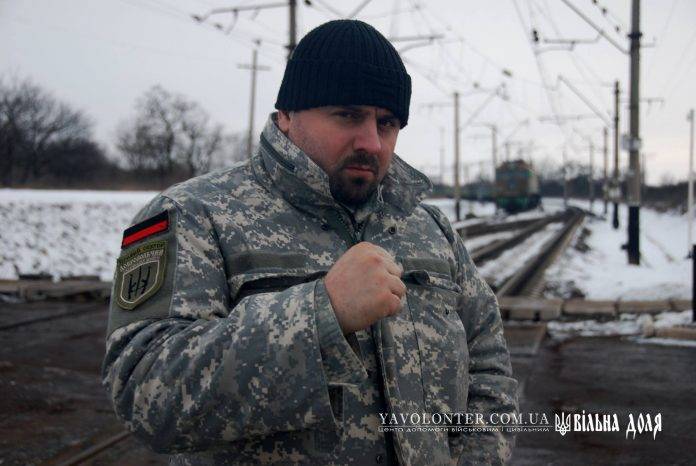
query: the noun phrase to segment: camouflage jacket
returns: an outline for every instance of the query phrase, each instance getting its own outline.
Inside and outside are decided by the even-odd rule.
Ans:
[[[103,378],[119,419],[156,451],[172,454],[172,464],[368,464],[391,462],[404,465],[501,464],[509,458],[513,437],[499,432],[465,433],[407,430],[381,433],[379,412],[400,413],[515,412],[516,392],[496,297],[479,275],[459,237],[439,210],[419,202],[431,185],[426,177],[394,155],[389,171],[372,200],[356,212],[348,212],[331,197],[327,175],[279,131],[271,117],[261,136],[260,148],[250,161],[177,184],[156,197],[139,213],[126,233],[114,280]],[[369,329],[344,336],[335,317],[322,277],[347,249],[363,240],[385,248],[403,265],[408,297],[400,314],[379,321]]]

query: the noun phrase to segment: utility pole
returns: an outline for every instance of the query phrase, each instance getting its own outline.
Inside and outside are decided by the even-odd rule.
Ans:
[[[296,0],[288,0],[289,14],[289,33],[288,52],[287,59],[289,60],[296,46],[297,40],[296,15]]]
[[[468,211],[467,218],[470,218],[474,216],[473,209],[473,204],[471,196],[472,182],[471,183],[469,168],[470,170],[470,164],[468,163],[464,165],[464,183],[467,188],[467,193]]]
[[[589,143],[589,160],[590,158],[589,167],[589,178],[588,176],[589,184],[590,210],[590,212],[593,212],[594,194],[594,181],[593,177],[594,165],[594,144],[591,140]]]
[[[498,163],[497,160],[497,135],[498,129],[496,124],[492,123],[481,123],[476,126],[481,126],[489,128],[491,130],[492,142],[492,150],[491,155],[492,153],[493,175],[492,179],[495,183],[495,171]]]
[[[249,158],[251,158],[253,150],[254,130],[255,99],[256,87],[257,71],[262,70],[270,70],[270,68],[266,66],[258,66],[257,63],[258,50],[257,48],[261,41],[255,40],[256,46],[252,52],[252,61],[251,65],[243,64],[239,64],[237,68],[251,70],[251,86],[250,99],[249,122],[247,142],[247,153]]]
[[[640,39],[642,34],[640,30],[640,0],[632,0],[632,29],[629,35],[630,41],[630,122],[629,127],[630,135],[629,144],[630,156],[629,165],[628,208],[629,212],[628,219],[628,231],[627,254],[629,264],[640,265],[640,253],[639,232],[641,198],[640,194],[641,186],[640,147],[641,149],[639,126],[640,94],[639,90],[640,74]]]
[[[234,7],[215,8],[211,9],[203,15],[193,14],[191,16],[193,20],[199,23],[206,22],[212,15],[232,13],[234,15],[234,19],[230,25],[224,30],[225,34],[229,34],[234,27],[239,12],[244,11],[253,11],[257,13],[263,9],[280,8],[288,7],[289,11],[289,39],[287,47],[288,51],[287,59],[289,59],[296,45],[297,41],[296,12],[297,0],[289,0],[281,2],[270,3],[259,5],[245,5]],[[223,29],[221,25],[214,25],[219,29]]]
[[[493,165],[492,168],[491,189],[491,193],[495,193],[496,186],[496,182],[497,166],[498,165],[497,158],[497,128],[496,124],[491,126],[492,132],[492,161]],[[494,197],[495,214],[499,213],[498,212],[498,204]],[[483,166],[482,169],[483,172]]]
[[[490,128],[492,132],[492,153],[493,173],[493,177],[492,179],[495,183],[495,178],[497,163],[497,126],[491,123]]]
[[[603,177],[602,186],[604,206],[603,214],[606,216],[608,211],[608,186],[607,182],[608,148],[608,130],[605,125],[603,128]]]
[[[646,158],[647,160],[647,155],[644,151],[640,153],[640,165],[641,169],[640,174],[641,174],[640,181],[640,187],[641,199],[645,197],[646,187],[646,177],[645,177],[647,169],[647,165]]]
[[[459,159],[460,155],[459,148],[459,93],[454,91],[454,188],[455,210],[455,215],[456,221],[460,221],[460,191],[459,168]]]
[[[440,183],[444,186],[444,170],[445,148],[445,128],[441,126],[440,129],[440,162],[439,173]]]
[[[499,92],[503,88],[502,84],[493,90],[481,105],[474,110],[461,128],[459,125],[459,92],[454,92],[455,104],[455,193],[456,215],[457,222],[460,220],[459,209],[460,200],[459,181],[459,133],[462,129],[466,129],[478,116]],[[473,214],[472,205],[470,204],[469,213]]]
[[[612,186],[613,194],[612,193],[613,201],[613,228],[618,230],[619,226],[618,204],[620,194],[619,177],[618,175],[619,171],[619,125],[620,112],[619,99],[620,96],[619,83],[618,79],[614,84],[614,101],[615,105],[614,116],[614,162]]]
[[[693,184],[694,180],[693,163],[694,141],[694,109],[691,109],[686,119],[690,122],[690,134],[689,157],[688,191],[687,213],[688,217],[688,246],[687,250],[689,254],[691,253],[693,241],[692,243],[693,219],[694,215],[693,211],[694,197],[694,188]]]
[[[564,207],[567,211],[568,205],[568,193],[567,160],[567,156],[566,147],[564,144],[562,153],[563,161],[563,189],[564,203]]]

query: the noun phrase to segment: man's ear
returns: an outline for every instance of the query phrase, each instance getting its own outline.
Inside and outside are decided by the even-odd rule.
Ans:
[[[277,124],[278,128],[287,136],[290,126],[290,113],[283,110],[278,110]]]

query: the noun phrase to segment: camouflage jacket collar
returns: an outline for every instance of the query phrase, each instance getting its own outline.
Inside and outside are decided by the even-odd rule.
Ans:
[[[286,136],[280,131],[275,122],[275,112],[268,119],[261,136],[259,149],[252,158],[252,165],[260,182],[270,189],[271,185],[282,192],[283,196],[294,205],[338,207],[338,203],[332,198],[327,174]],[[378,192],[369,205],[369,211],[377,210],[383,203],[387,203],[405,215],[409,215],[431,188],[432,184],[426,176],[409,165],[394,153],[388,173],[380,185]],[[359,211],[366,210],[362,207]]]

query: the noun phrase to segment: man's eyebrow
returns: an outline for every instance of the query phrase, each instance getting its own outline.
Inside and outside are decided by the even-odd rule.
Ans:
[[[369,113],[368,111],[359,106],[355,105],[339,105],[332,107],[335,109],[353,112],[362,115]],[[391,111],[387,111],[385,114],[375,117],[379,120],[399,120]]]
[[[364,114],[362,113],[366,113],[366,111],[360,107],[355,105],[338,105],[334,107],[337,109],[349,111]]]

